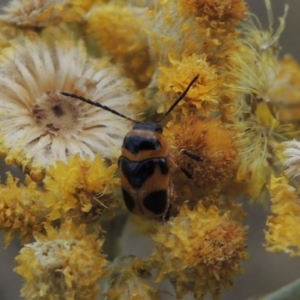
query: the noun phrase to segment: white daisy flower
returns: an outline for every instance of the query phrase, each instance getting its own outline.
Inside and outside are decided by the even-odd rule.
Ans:
[[[100,103],[131,117],[132,113],[129,104],[137,97],[131,86],[131,82],[123,78],[116,67],[109,65],[106,61],[88,59],[86,51],[82,43],[76,45],[72,42],[60,42],[51,46],[40,40],[27,40],[14,44],[0,59],[0,152],[5,155],[8,163],[16,163],[28,168],[35,166],[44,168],[58,160],[67,161],[67,156],[79,153],[82,157],[89,155],[93,158],[98,153],[114,162],[119,154],[123,138],[132,126],[130,122],[101,109],[78,100],[61,95],[61,91],[76,94]]]

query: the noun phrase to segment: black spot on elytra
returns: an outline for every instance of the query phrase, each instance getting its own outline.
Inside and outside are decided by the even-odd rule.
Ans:
[[[152,176],[157,166],[160,168],[161,174],[166,175],[168,174],[169,170],[166,158],[159,158],[144,160],[140,162],[131,161],[121,155],[118,162],[121,169],[124,175],[127,179],[132,187],[136,189],[141,188],[146,181],[148,179]]]
[[[135,204],[135,202],[133,198],[126,190],[122,188],[122,192],[124,201],[127,208],[130,212],[132,212],[134,208]]]
[[[144,206],[150,211],[155,214],[159,215],[163,213],[166,209],[168,204],[168,198],[167,200],[168,195],[167,194],[167,190],[160,190],[152,192],[145,197],[143,201]]]

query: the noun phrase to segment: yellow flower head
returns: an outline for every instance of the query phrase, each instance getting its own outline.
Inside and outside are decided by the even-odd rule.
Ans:
[[[97,42],[100,48],[109,53],[115,63],[121,63],[125,69],[128,76],[134,80],[138,87],[145,87],[150,81],[153,71],[153,67],[151,63],[150,55],[148,47],[148,40],[143,28],[143,23],[147,17],[145,9],[141,9],[130,7],[120,7],[120,5],[109,4],[98,7],[96,5],[88,14],[86,19],[87,23],[87,32],[92,39]]]
[[[243,0],[191,0],[187,1],[183,0],[177,1],[169,0],[159,1],[152,14],[152,17],[149,22],[149,43],[152,55],[159,63],[168,66],[168,53],[173,52],[178,55],[185,53],[188,55],[194,54],[206,53],[209,61],[215,64],[221,64],[223,67],[227,65],[228,53],[225,55],[228,49],[232,47],[238,34],[235,25],[246,16],[247,6]]]
[[[88,155],[93,159],[98,152],[104,157],[115,161],[118,156],[124,135],[128,132],[131,125],[128,121],[114,115],[104,110],[60,94],[61,91],[77,94],[108,106],[129,116],[132,114],[130,104],[135,95],[130,82],[122,77],[116,67],[110,65],[104,60],[92,60],[87,57],[86,51],[81,42],[76,44],[71,41],[61,41],[50,45],[39,39],[31,40],[27,39],[13,44],[0,58],[1,63],[0,78],[0,127],[0,151],[6,158],[6,162],[19,164],[28,169],[43,169],[59,160],[66,162],[68,156],[79,153],[82,158]]]
[[[209,192],[215,189],[220,189],[227,183],[232,181],[235,175],[239,162],[238,151],[234,142],[234,132],[222,125],[219,119],[206,119],[193,115],[189,115],[183,118],[178,122],[170,122],[167,126],[165,134],[169,141],[171,149],[177,155],[177,164],[189,171],[193,177],[192,181],[197,185]],[[201,157],[202,161],[198,162],[183,154],[178,155],[181,149],[185,149]],[[176,153],[172,149],[176,148]]]
[[[285,27],[285,21],[287,16],[288,10],[288,5],[285,3],[283,16],[278,18],[279,24],[278,28],[274,31],[274,18],[271,4],[271,0],[264,0],[266,7],[268,19],[268,29],[264,30],[258,18],[253,14],[248,17],[242,25],[243,38],[243,42],[247,45],[252,47],[258,52],[262,53],[270,51],[277,51],[278,47],[277,43]]]
[[[207,210],[200,204],[191,211],[185,206],[182,207],[178,216],[166,223],[158,226],[158,232],[152,235],[155,245],[155,251],[150,257],[150,261],[158,270],[157,282],[165,279],[169,279],[175,289],[179,299],[189,292],[193,293],[196,299],[203,299],[208,292],[216,299],[218,298],[221,288],[231,288],[233,284],[232,280],[235,275],[242,273],[241,264],[247,257],[245,241],[246,235],[246,231],[238,224],[230,220],[228,212],[222,216],[216,206],[212,206]]]
[[[129,256],[115,259],[109,266],[113,271],[109,279],[109,285],[107,293],[108,299],[113,300],[159,300],[161,299],[158,292],[155,288],[151,286],[145,281],[151,277],[151,273],[145,269],[141,260],[134,257]]]
[[[179,106],[185,107],[185,112],[187,109],[186,103],[192,104],[198,110],[205,114],[209,114],[211,111],[216,110],[219,103],[218,93],[222,82],[219,78],[215,67],[209,65],[205,54],[199,55],[194,54],[192,55],[182,55],[182,59],[174,59],[171,54],[169,57],[171,66],[166,67],[162,66],[159,68],[161,72],[158,78],[158,82],[161,90],[168,95],[178,95],[183,92],[195,76],[199,75],[197,80],[189,90],[184,100],[179,103]],[[169,106],[172,98],[171,96],[167,102]],[[161,108],[159,112],[163,112]]]
[[[275,178],[274,176],[271,180],[270,187],[271,198],[272,203],[271,210],[274,215],[268,217],[267,223],[268,229],[265,233],[266,235],[266,250],[273,252],[282,252],[290,254],[292,256],[300,256],[300,235],[299,231],[300,221],[300,203],[299,194],[294,187],[290,185],[288,179],[284,177]]]
[[[230,26],[235,25],[239,22],[246,17],[246,12],[248,8],[246,4],[243,0],[180,0],[179,3],[181,9],[187,12],[191,12],[196,15],[203,17],[208,20],[217,22],[221,22],[225,25],[222,26]]]
[[[232,88],[237,91],[244,93],[247,95],[251,95],[263,100],[268,103],[270,100],[269,90],[273,84],[277,66],[277,59],[276,55],[272,52],[259,52],[254,48],[250,47],[248,48],[241,46],[240,51],[237,51],[232,55],[231,60],[234,67],[233,67],[229,75],[233,75],[236,79],[236,83],[233,84]]]
[[[274,90],[278,84],[276,80],[279,62],[277,57],[278,51],[276,44],[285,26],[285,19],[287,12],[287,6],[282,18],[280,18],[280,25],[274,34],[273,29],[273,18],[270,1],[266,0],[269,23],[269,30],[263,30],[258,20],[253,16],[246,21],[243,25],[243,36],[240,40],[241,44],[240,51],[235,53],[232,57],[233,64],[232,73],[236,78],[236,83],[231,87],[239,92],[236,99],[233,122],[239,132],[237,136],[237,144],[240,149],[242,163],[237,174],[237,182],[247,181],[246,193],[252,198],[258,197],[262,198],[276,162],[274,154],[274,150],[283,139],[289,134],[293,134],[291,126],[287,126],[280,124],[277,114],[277,108],[272,98],[274,95]]]
[[[205,30],[198,30],[195,16],[190,14],[184,18],[178,11],[178,1],[172,1],[168,0],[159,2],[160,5],[156,5],[154,11],[151,11],[150,17],[146,25],[146,29],[149,36],[149,41],[150,51],[153,58],[154,62],[168,66],[168,56],[170,52],[176,53],[178,55],[186,52],[189,55],[193,53],[201,53],[202,46],[205,44],[206,37]]]
[[[28,28],[45,27],[60,24],[64,22],[77,22],[82,21],[83,15],[90,7],[95,0],[87,0],[83,1],[75,0],[13,0],[2,9],[6,13],[0,16],[0,20],[1,20],[9,24],[24,28]]]
[[[298,123],[300,119],[300,107],[299,103],[300,95],[300,67],[298,63],[290,55],[286,55],[278,64],[277,72],[272,86],[269,91],[271,101],[277,108],[278,119],[284,123]]]
[[[84,226],[77,227],[70,222],[66,222],[58,229],[48,226],[46,227],[47,235],[37,235],[35,243],[27,244],[16,258],[17,265],[15,272],[22,276],[26,281],[21,291],[21,295],[27,299],[64,299],[69,300],[98,299],[99,289],[98,280],[108,274],[104,268],[107,263],[104,255],[100,251],[104,240],[98,238],[98,234],[87,234]]]
[[[78,154],[69,158],[67,163],[61,162],[57,162],[56,167],[53,166],[48,169],[44,182],[45,190],[56,196],[45,203],[45,204],[51,211],[49,218],[53,220],[64,217],[66,213],[71,217],[86,222],[98,220],[103,213],[119,205],[114,197],[113,192],[119,184],[119,179],[115,178],[116,164],[106,167],[104,159],[98,156],[93,161],[88,157],[83,161]]]
[[[273,30],[273,17],[270,0],[266,0],[266,2],[269,24],[268,30],[263,30],[261,25],[255,16],[253,16],[244,22],[242,27],[243,35],[239,40],[241,44],[240,51],[236,51],[231,57],[233,63],[230,74],[236,77],[236,82],[230,86],[235,91],[240,92],[236,96],[234,103],[235,108],[230,112],[232,116],[228,118],[234,123],[233,127],[237,130],[236,143],[239,149],[241,156],[241,163],[237,175],[237,181],[245,184],[245,192],[251,199],[258,198],[263,201],[268,192],[266,187],[270,180],[271,175],[276,169],[277,159],[275,152],[280,142],[296,133],[292,126],[286,125],[280,123],[277,114],[278,110],[275,91],[279,85],[278,78],[280,78],[278,72],[280,64],[277,57],[278,53],[277,43],[285,25],[285,20],[287,13],[287,6],[285,6],[284,14],[279,20],[279,25],[276,31]]]
[[[284,16],[279,19],[280,23],[278,29],[273,33],[273,18],[270,0],[266,0],[267,9],[269,24],[269,30],[263,30],[261,25],[255,16],[246,20],[243,24],[243,37],[239,39],[241,46],[239,50],[232,53],[231,60],[235,66],[232,70],[232,74],[237,78],[238,83],[234,88],[239,91],[246,93],[263,100],[266,102],[270,102],[270,90],[275,83],[274,82],[278,66],[278,60],[277,56],[278,52],[277,43],[279,38],[285,27],[285,20],[287,13],[288,7],[285,6]]]
[[[266,186],[269,182],[270,176],[274,171],[278,160],[276,154],[276,150],[282,141],[294,133],[291,126],[286,126],[279,123],[274,114],[273,107],[266,103],[257,99],[248,99],[248,104],[251,103],[251,107],[250,105],[241,117],[245,119],[244,121],[239,120],[232,126],[237,130],[236,139],[236,144],[241,155],[241,162],[237,174],[237,181],[246,183],[246,194],[250,196],[252,199],[257,198],[264,199],[266,195]]]
[[[44,203],[51,195],[38,190],[36,183],[32,182],[28,179],[28,184],[24,185],[18,186],[18,180],[14,179],[9,173],[6,184],[0,186],[0,193],[1,197],[0,202],[0,230],[5,231],[5,244],[7,245],[14,237],[19,236],[24,243],[29,242],[31,239],[34,232],[43,232],[46,221],[47,214],[49,213],[49,209],[45,207]]]

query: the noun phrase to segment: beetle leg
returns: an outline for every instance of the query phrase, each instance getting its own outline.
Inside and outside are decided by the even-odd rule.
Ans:
[[[169,220],[171,215],[171,205],[169,205],[169,207],[165,215],[162,216],[161,219],[162,222],[165,222]]]
[[[171,181],[168,189],[168,198],[169,202],[168,205],[168,209],[166,213],[161,217],[161,221],[168,221],[171,215],[171,207],[172,209],[171,203],[173,202],[174,194],[174,187],[172,182]]]
[[[179,154],[183,154],[197,161],[198,162],[204,161],[203,160],[203,158],[185,149],[181,149],[179,153]]]
[[[180,167],[181,170],[185,175],[188,179],[192,180],[193,179],[193,175],[188,171],[184,168],[182,167]]]
[[[118,157],[118,161],[117,162],[119,168],[120,166],[122,155]]]
[[[170,165],[171,168],[174,169],[178,168],[178,166],[176,161],[176,157],[175,156],[172,152],[168,151],[167,155],[168,161]]]
[[[203,161],[203,158],[200,156],[189,151],[185,149],[181,149],[179,154],[183,154],[196,161],[199,162]],[[193,179],[193,175],[186,169],[184,167],[180,166],[181,170],[185,175],[188,179],[192,180]]]
[[[181,166],[177,164],[175,156],[170,152],[168,154],[168,160],[173,168],[175,169],[180,168],[180,169],[185,175],[188,179],[192,180],[193,178],[193,176],[188,170]],[[179,154],[183,154],[189,157],[198,162],[204,161],[203,160],[203,158],[185,149],[181,149],[183,150],[180,150]]]

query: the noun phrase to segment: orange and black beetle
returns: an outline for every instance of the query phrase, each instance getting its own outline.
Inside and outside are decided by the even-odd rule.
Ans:
[[[163,128],[157,123],[164,119],[185,96],[198,77],[197,75],[190,83],[186,89],[163,116],[154,123],[141,122],[130,118],[104,105],[76,95],[62,92],[63,95],[75,98],[108,111],[112,113],[135,123],[134,128],[124,137],[122,148],[122,154],[119,158],[118,163],[121,174],[121,185],[124,201],[127,208],[133,214],[145,216],[153,218],[160,218],[167,219],[172,195],[172,185],[170,179],[170,167],[175,165],[175,161],[171,152],[169,151],[166,139],[162,134]],[[186,150],[182,150],[181,153],[185,154],[198,161],[202,159]],[[181,168],[188,178],[190,176],[189,171]]]
[[[142,215],[150,217],[162,217],[166,215],[168,210],[172,191],[170,180],[170,155],[165,137],[162,134],[162,128],[159,124],[153,123],[136,123],[131,131],[125,136],[122,147],[122,154],[119,159],[119,165],[121,173],[121,184],[124,201],[129,211],[137,215]]]

